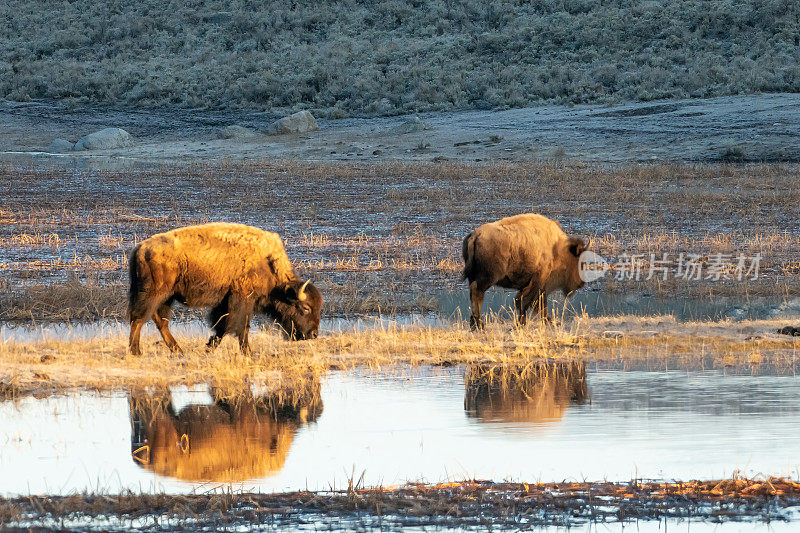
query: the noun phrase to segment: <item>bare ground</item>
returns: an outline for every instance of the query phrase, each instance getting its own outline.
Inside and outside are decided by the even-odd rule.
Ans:
[[[498,111],[472,111],[420,114],[425,130],[408,124],[410,116],[319,121],[320,130],[306,134],[274,136],[259,135],[251,139],[219,139],[220,128],[235,124],[261,130],[278,117],[265,113],[179,109],[101,108],[82,105],[69,107],[45,102],[0,102],[0,159],[47,161],[56,157],[41,153],[54,138],[61,137],[74,141],[84,135],[108,126],[122,127],[136,137],[137,145],[123,149],[94,151],[62,156],[87,166],[117,168],[140,164],[236,159],[267,160],[279,158],[321,161],[354,161],[373,162],[391,160],[442,161],[524,161],[554,159],[606,162],[681,161],[800,161],[798,129],[800,122],[800,94],[766,94],[626,104],[611,106],[588,105],[566,106],[546,106]]]

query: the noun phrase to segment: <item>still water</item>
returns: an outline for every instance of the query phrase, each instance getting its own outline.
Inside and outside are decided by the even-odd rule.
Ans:
[[[634,477],[661,479],[701,479],[725,477],[735,473],[799,476],[800,464],[800,378],[791,376],[728,376],[718,372],[637,372],[594,371],[563,364],[520,375],[479,368],[403,369],[389,373],[331,371],[319,385],[319,399],[292,409],[243,401],[235,405],[215,400],[209,388],[174,389],[169,396],[83,393],[39,399],[28,398],[0,403],[0,494],[7,496],[43,493],[62,494],[86,491],[163,491],[173,493],[201,492],[220,486],[256,491],[343,488],[352,479],[368,486],[420,481],[433,482],[471,478],[522,481],[598,480],[626,481]]]

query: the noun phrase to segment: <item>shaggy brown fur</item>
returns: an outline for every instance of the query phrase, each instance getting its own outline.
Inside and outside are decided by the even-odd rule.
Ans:
[[[491,423],[503,422],[512,423],[529,423],[537,426],[559,420],[570,405],[583,403],[588,396],[585,363],[542,363],[518,368],[496,365],[473,365],[469,367],[466,380],[464,405],[468,416],[473,417],[482,422]]]
[[[158,474],[195,482],[203,481],[231,483],[273,475],[281,470],[286,459],[296,431],[303,423],[315,421],[322,412],[322,402],[275,410],[266,402],[253,398],[242,398],[233,404],[217,399],[213,405],[190,405],[175,413],[169,394],[157,398],[135,393],[129,397],[132,430],[131,447],[133,461],[143,467]]]
[[[527,311],[531,304],[544,320],[549,320],[547,309],[547,294],[559,289],[568,294],[583,286],[584,282],[579,278],[578,257],[587,248],[582,239],[567,237],[557,222],[537,214],[522,214],[482,225],[464,239],[462,250],[465,265],[463,277],[469,281],[471,306],[471,327],[482,328],[481,308],[485,292],[494,285],[519,291],[515,298],[518,321],[525,324]]]
[[[181,228],[152,236],[135,247],[130,256],[130,284],[129,317],[131,322],[130,352],[140,354],[139,338],[142,325],[152,317],[169,349],[176,351],[181,350],[167,327],[173,301],[192,307],[211,307],[210,319],[214,333],[207,344],[211,348],[216,347],[226,333],[238,335],[242,352],[249,353],[248,336],[251,316],[255,312],[265,313],[280,323],[289,338],[304,339],[317,337],[322,297],[313,285],[304,283],[295,275],[278,234],[239,224],[213,223]]]

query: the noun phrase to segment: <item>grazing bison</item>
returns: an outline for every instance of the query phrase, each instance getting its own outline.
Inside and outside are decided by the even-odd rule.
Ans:
[[[212,223],[203,225],[184,227],[150,237],[135,247],[130,256],[130,287],[129,316],[131,323],[129,346],[132,354],[140,355],[140,331],[146,321],[152,318],[171,351],[181,351],[167,327],[173,301],[192,307],[211,307],[210,319],[214,332],[208,343],[210,349],[216,348],[225,333],[238,335],[241,351],[249,353],[248,337],[251,317],[254,312],[264,313],[280,323],[288,337],[294,340],[316,338],[318,331],[323,296],[310,282],[300,280],[294,272],[278,234],[239,224]]]
[[[485,292],[494,285],[519,291],[515,298],[516,308],[520,324],[525,324],[527,311],[531,304],[544,320],[549,320],[547,309],[547,295],[556,290],[561,290],[566,295],[585,285],[579,274],[579,256],[586,248],[584,241],[579,238],[567,236],[556,222],[537,214],[522,214],[482,225],[464,239],[462,249],[465,266],[462,277],[469,282],[471,309],[471,327],[475,329],[482,328],[481,308]]]

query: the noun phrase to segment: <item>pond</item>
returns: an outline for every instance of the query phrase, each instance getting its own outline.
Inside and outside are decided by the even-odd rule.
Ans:
[[[733,376],[718,372],[686,372],[602,371],[573,364],[537,365],[512,371],[481,367],[403,368],[386,371],[332,371],[323,379],[313,400],[289,407],[252,398],[228,403],[209,387],[174,389],[169,393],[79,393],[38,399],[31,397],[0,403],[0,493],[4,496],[122,491],[183,493],[202,492],[221,485],[239,490],[267,492],[312,489],[346,488],[350,481],[365,486],[472,479],[523,481],[602,480],[627,481],[633,478],[678,480],[723,478],[739,473],[800,477],[800,380],[794,376]]]

